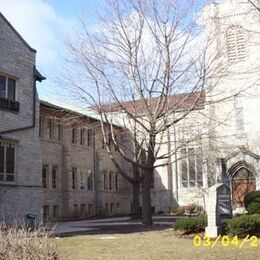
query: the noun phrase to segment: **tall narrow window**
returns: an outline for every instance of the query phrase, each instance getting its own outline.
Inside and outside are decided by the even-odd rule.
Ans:
[[[107,170],[103,171],[103,189],[106,190],[107,190],[107,171],[105,171]]]
[[[11,182],[14,181],[15,163],[15,144],[6,140],[1,140],[0,143],[0,181],[7,181]]]
[[[56,219],[59,217],[59,206],[57,205],[53,205],[53,218]]]
[[[43,165],[42,168],[42,185],[44,189],[47,189],[48,187],[48,165]]]
[[[7,98],[10,100],[15,100],[15,87],[16,81],[13,79],[8,78],[8,83],[7,90],[8,88],[7,94]]]
[[[72,144],[76,144],[76,129],[74,126],[72,129]]]
[[[81,169],[80,172],[80,190],[84,190],[85,188],[85,173],[83,169]]]
[[[110,171],[109,174],[109,190],[112,190],[113,188],[113,172]]]
[[[227,48],[228,60],[230,64],[241,62],[246,60],[246,37],[245,32],[242,27],[238,26],[231,26],[227,31],[226,39],[227,41]]]
[[[114,203],[110,203],[110,213],[113,214],[114,214]]]
[[[194,148],[191,148],[187,149],[182,149],[181,152],[180,169],[181,173],[181,177],[182,187],[199,187],[203,186],[202,162],[202,156],[201,151],[195,152]]]
[[[16,80],[8,77],[2,76],[0,76],[0,98],[3,98],[11,100],[15,100],[16,92]]]
[[[190,155],[188,157],[189,173],[189,183],[190,187],[195,187],[196,185],[196,180],[195,163],[195,156],[193,152],[193,150],[191,150],[189,151]]]
[[[87,144],[88,146],[92,146],[92,140],[93,136],[92,129],[88,129],[87,132]]]
[[[57,187],[57,180],[58,170],[58,166],[53,166],[52,171],[52,189],[56,189]]]
[[[85,130],[86,129],[82,128],[80,130],[80,145],[85,145]]]
[[[0,98],[6,98],[6,77],[2,76],[0,76]]]
[[[245,130],[244,125],[244,117],[243,104],[243,100],[241,96],[235,96],[234,98],[235,108],[235,112],[236,130],[237,134],[243,134]]]
[[[55,140],[60,141],[61,141],[62,133],[62,126],[60,122],[55,122],[54,127],[54,136]]]
[[[77,168],[72,168],[72,189],[75,189],[73,190],[77,189]]]
[[[88,171],[87,186],[88,190],[93,190],[93,175],[91,170],[88,170]]]
[[[53,120],[51,118],[47,118],[46,122],[47,120],[47,127],[46,132],[47,132],[46,134],[48,139],[52,139],[53,137]]]
[[[44,135],[44,117],[42,116],[40,116],[39,121],[39,137],[42,137],[43,139]]]

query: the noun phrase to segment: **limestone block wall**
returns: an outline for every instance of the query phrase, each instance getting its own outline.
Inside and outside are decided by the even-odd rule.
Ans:
[[[0,48],[1,52],[0,59],[0,75],[10,77],[16,80],[16,101],[20,103],[20,108],[19,112],[14,112],[0,108],[0,133],[4,131],[10,130],[18,128],[32,126],[22,131],[14,131],[11,133],[0,134],[0,138],[11,141],[15,143],[15,170],[14,181],[9,182],[3,181],[0,182],[0,206],[1,210],[0,217],[0,221],[4,219],[6,223],[11,223],[19,218],[21,222],[25,217],[27,213],[32,213],[37,214],[38,220],[41,220],[42,187],[41,186],[41,159],[40,144],[38,134],[38,127],[39,105],[38,99],[36,96],[36,123],[33,127],[33,102],[35,57],[36,51],[29,47],[14,30],[4,17],[0,13]]]
[[[74,219],[95,216],[107,216],[127,214],[131,213],[131,189],[128,183],[118,173],[117,180],[117,188],[115,188],[115,175],[117,171],[113,163],[107,154],[102,144],[101,131],[99,124],[92,119],[85,116],[80,117],[76,114],[70,113],[70,119],[74,116],[73,123],[66,121],[67,116],[63,108],[57,108],[51,104],[47,105],[41,105],[42,131],[42,138],[41,136],[43,165],[48,165],[49,169],[49,187],[43,191],[43,208],[48,208],[48,214],[50,219]],[[55,140],[55,137],[49,138],[48,134],[47,123],[48,118],[52,118],[53,122],[61,122],[62,128],[62,136],[60,140]],[[91,129],[93,134],[91,142],[91,145],[80,143],[80,129],[84,127]],[[87,181],[84,177],[84,189],[81,188],[80,171],[86,173],[91,171],[93,175],[92,181],[93,185],[92,189],[88,189],[87,185]],[[57,187],[53,189],[51,183],[51,171],[53,166],[58,166]],[[118,153],[114,152],[116,158],[119,163],[128,172],[128,166],[124,164]],[[73,188],[72,169],[77,169],[76,180],[76,187]],[[109,190],[109,172],[113,173],[112,182],[112,188]],[[76,129],[75,142],[72,142],[72,128]],[[106,171],[106,189],[104,189],[104,171]],[[58,207],[58,212],[54,217],[54,207]],[[85,140],[87,143],[87,137],[85,134]],[[81,213],[84,209],[85,214]],[[55,132],[55,128],[51,131]]]

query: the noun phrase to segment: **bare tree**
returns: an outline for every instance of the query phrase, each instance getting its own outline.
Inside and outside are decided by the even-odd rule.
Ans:
[[[259,1],[248,0],[248,1],[256,10],[260,12],[260,8]]]
[[[89,27],[82,18],[82,31],[76,34],[68,43],[70,55],[67,78],[71,84],[70,88],[80,100],[90,104],[100,114],[102,134],[107,151],[119,172],[131,183],[135,180],[142,181],[143,224],[152,224],[151,196],[150,192],[153,175],[156,168],[167,165],[172,157],[181,148],[170,144],[168,137],[169,133],[176,124],[186,119],[191,112],[203,106],[205,101],[204,90],[206,78],[215,77],[219,70],[224,69],[220,62],[215,63],[219,53],[208,55],[207,51],[210,43],[205,37],[203,47],[197,40],[201,35],[200,27],[195,23],[197,10],[192,1],[164,0],[129,0],[125,1],[109,0],[106,7],[106,12],[98,16],[100,23],[94,28]],[[126,173],[120,166],[111,149],[111,141],[121,157],[132,165],[133,173]],[[128,141],[128,145],[124,142],[118,141],[114,125],[119,125],[125,130],[123,135]],[[71,77],[73,71],[77,73],[77,81]]]

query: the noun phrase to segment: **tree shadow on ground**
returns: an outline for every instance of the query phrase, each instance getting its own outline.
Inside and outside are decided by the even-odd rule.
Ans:
[[[69,232],[58,234],[60,233],[56,233],[55,236],[64,237],[68,237],[80,235],[108,235],[125,234],[138,233],[143,232],[158,231],[162,231],[168,229],[173,225],[169,224],[162,224],[164,225],[159,224],[155,224],[151,226],[149,226],[141,224],[133,223],[134,224],[111,225],[107,224],[107,225],[98,226],[94,224],[90,226],[89,225],[85,225],[73,226],[76,228],[87,228],[85,229],[91,228],[91,230],[86,230]]]

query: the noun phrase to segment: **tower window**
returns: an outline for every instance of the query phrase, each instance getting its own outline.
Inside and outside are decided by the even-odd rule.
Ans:
[[[229,64],[232,64],[247,60],[246,59],[246,36],[244,30],[239,26],[231,26],[227,31],[227,50],[228,60]]]

